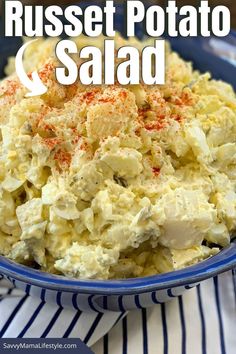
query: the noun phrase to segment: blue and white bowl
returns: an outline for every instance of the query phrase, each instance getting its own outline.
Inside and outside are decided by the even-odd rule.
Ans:
[[[72,307],[83,311],[86,310],[101,312],[105,310],[124,311],[139,308],[145,308],[160,303],[168,301],[172,298],[180,295],[186,290],[190,289],[203,280],[214,276],[228,270],[236,267],[236,239],[230,246],[224,249],[216,255],[193,266],[180,270],[163,274],[140,278],[121,280],[83,280],[71,279],[61,276],[53,275],[18,264],[9,260],[4,257],[0,257],[0,272],[16,286],[22,289],[28,294],[39,297],[46,302],[52,302],[64,307]]]
[[[236,268],[236,240],[226,248],[221,251],[216,255],[200,263],[182,270],[141,278],[122,280],[110,280],[106,281],[92,280],[78,280],[50,274],[15,263],[3,257],[0,257],[0,274],[9,279],[16,286],[22,289],[28,294],[39,297],[45,301],[55,303],[64,307],[71,307],[81,310],[89,310],[101,312],[105,310],[122,311],[130,310],[136,308],[145,308],[160,303],[168,301],[172,298],[180,295],[186,290],[190,289],[203,280],[214,276],[230,269]],[[193,61],[195,67],[202,71],[210,71],[215,78],[224,80],[232,84],[236,90],[236,83],[235,66],[231,63],[218,57],[216,52],[211,48],[209,40],[196,38],[192,39],[187,38],[183,39],[178,38],[176,39],[170,39],[173,49],[177,51],[187,60]],[[21,44],[19,39],[2,38],[0,41],[0,76],[3,75],[3,68],[9,55],[14,55]],[[235,47],[236,36],[233,32],[224,40]],[[140,30],[137,34],[141,35]]]

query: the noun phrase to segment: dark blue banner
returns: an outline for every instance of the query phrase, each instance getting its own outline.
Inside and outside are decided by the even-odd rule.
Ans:
[[[41,352],[43,354],[50,354],[54,353],[67,354],[95,354],[79,339],[56,339],[52,338],[32,339],[22,338],[18,339],[11,339],[5,338],[7,339],[0,339],[0,353],[3,354],[13,353],[26,354],[37,353]]]

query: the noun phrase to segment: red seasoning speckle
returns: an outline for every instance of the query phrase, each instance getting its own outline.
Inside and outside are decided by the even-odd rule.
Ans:
[[[0,91],[0,95],[13,96],[16,92],[19,87],[20,87],[20,83],[18,81],[12,80],[8,80],[3,84],[6,84],[2,87],[1,87]]]
[[[47,81],[50,76],[54,71],[55,67],[52,63],[47,63],[39,70],[38,74],[41,80],[46,81]]]
[[[58,146],[62,143],[62,139],[58,138],[45,138],[41,141],[43,141],[43,145],[44,143],[49,149],[53,149],[57,146]]]
[[[153,167],[152,169],[153,173],[156,177],[159,176],[160,172],[160,168]]]
[[[174,99],[173,103],[178,106],[192,106],[194,104],[194,100],[193,97],[191,97],[190,93],[186,92],[182,92],[181,96]]]
[[[63,166],[69,167],[71,163],[72,157],[70,153],[61,149],[60,149],[58,150],[57,150],[54,156],[54,160],[57,161],[60,167],[65,167]]]

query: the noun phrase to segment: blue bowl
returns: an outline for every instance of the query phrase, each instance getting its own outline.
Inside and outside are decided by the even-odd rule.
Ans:
[[[124,311],[139,308],[145,308],[150,306],[168,301],[173,298],[180,295],[186,290],[190,289],[195,286],[201,281],[228,270],[236,267],[236,241],[234,241],[227,247],[214,256],[193,266],[180,270],[147,277],[122,280],[83,280],[71,279],[61,276],[50,274],[18,264],[9,260],[4,257],[0,257],[0,272],[6,277],[16,286],[22,289],[27,293],[41,298],[43,300],[65,307],[71,307],[82,310],[89,310],[101,312],[105,310]]]
[[[200,263],[185,269],[154,276],[123,280],[111,280],[107,281],[91,280],[78,280],[50,274],[15,263],[9,260],[4,257],[0,257],[0,273],[18,287],[22,289],[27,293],[41,298],[42,300],[55,303],[61,306],[72,307],[76,309],[97,311],[100,312],[105,310],[122,311],[130,310],[136,308],[145,308],[156,304],[165,302],[174,297],[181,295],[185,290],[190,289],[201,281],[228,270],[236,267],[236,240],[228,247],[224,249],[218,254]],[[190,39],[170,39],[173,48],[177,51],[187,60],[191,60],[196,68],[202,71],[210,71],[215,78],[224,80],[232,84],[236,90],[236,82],[235,67],[227,61],[221,59],[211,51],[208,41],[200,38]],[[3,68],[9,55],[14,55],[21,44],[21,40],[17,39],[6,39],[2,38],[0,41],[0,76],[3,76]],[[231,33],[229,37],[225,39],[231,43],[235,41],[235,33]],[[142,38],[142,30],[137,28],[138,35]]]

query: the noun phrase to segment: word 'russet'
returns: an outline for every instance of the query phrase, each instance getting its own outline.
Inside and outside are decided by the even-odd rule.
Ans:
[[[81,49],[79,53],[75,42],[68,40],[61,40],[56,47],[56,55],[58,59],[64,66],[56,68],[56,77],[58,82],[64,85],[72,85],[78,80],[85,85],[114,84],[117,80],[121,85],[138,84],[142,81],[147,85],[160,84],[160,85],[165,83],[165,40],[156,40],[154,46],[148,46],[143,49],[141,54],[137,48],[129,46],[122,47],[115,51],[115,40],[104,40],[104,52],[93,46],[88,46]],[[78,68],[77,62],[71,58],[70,54],[78,54],[79,58],[83,60]],[[117,58],[121,62],[116,66]]]

